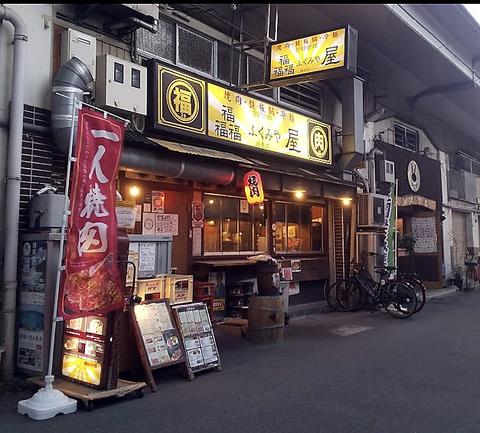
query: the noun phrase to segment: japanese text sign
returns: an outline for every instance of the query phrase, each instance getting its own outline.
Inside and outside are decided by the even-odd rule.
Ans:
[[[264,200],[264,194],[262,181],[260,173],[254,170],[251,170],[244,174],[244,187],[246,198],[249,204],[261,204]]]
[[[217,85],[172,69],[154,61],[154,98],[150,120],[150,127],[175,133],[179,130],[207,141],[219,141],[223,143],[235,143],[256,148],[265,151],[330,165],[332,164],[331,134],[331,126],[315,119],[294,112],[277,105],[269,104],[260,99],[253,98],[233,91],[229,88]]]
[[[357,31],[349,27],[346,27],[294,40],[272,44],[270,54],[270,81],[290,79],[301,76],[310,76],[316,80],[331,77],[332,73],[336,74],[347,71],[356,72],[356,51]],[[346,52],[350,49],[352,55],[348,58]],[[296,82],[304,80],[296,80]]]
[[[209,83],[208,88],[208,136],[286,155],[328,164],[332,164],[331,137],[331,127],[327,124],[264,102]]]
[[[59,305],[59,315],[70,318],[101,314],[121,308],[124,300],[123,284],[120,280],[117,259],[116,189],[115,184],[124,137],[124,125],[118,121],[104,118],[102,114],[84,108],[79,111],[75,153],[76,159],[73,170],[70,214],[68,228],[68,239],[66,247],[66,267]]]

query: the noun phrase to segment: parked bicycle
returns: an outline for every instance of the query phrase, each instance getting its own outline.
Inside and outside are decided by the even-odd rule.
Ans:
[[[380,274],[380,279],[377,283],[369,273],[364,260],[358,265],[354,266],[350,277],[338,281],[331,285],[326,293],[326,298],[329,305],[338,311],[356,311],[364,307],[368,301],[376,308],[381,308],[394,317],[401,318],[407,318],[417,312],[417,297],[415,291],[410,284],[402,281],[391,278],[391,274],[397,268],[393,267],[384,267],[378,268],[374,271]],[[369,255],[376,255],[374,252]]]

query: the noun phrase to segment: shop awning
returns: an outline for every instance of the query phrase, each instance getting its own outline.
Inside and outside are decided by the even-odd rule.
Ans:
[[[332,174],[326,172],[324,167],[300,167],[301,160],[298,164],[259,158],[255,155],[245,157],[237,154],[204,147],[199,147],[151,137],[147,137],[139,132],[128,130],[125,134],[126,142],[131,144],[148,146],[150,149],[157,148],[179,155],[183,155],[190,160],[194,157],[207,158],[212,160],[210,166],[214,164],[224,166],[219,161],[235,163],[231,165],[233,171],[234,166],[238,167],[236,179],[238,184],[243,178],[238,172],[238,168],[250,169],[254,167],[267,175],[265,180],[267,188],[278,191],[291,191],[302,187],[309,194],[315,196],[322,196],[327,198],[350,197],[354,195],[357,184],[351,181],[340,179]],[[187,172],[181,168],[183,179],[192,176],[192,169]],[[181,177],[178,175],[171,175],[170,177]],[[234,175],[232,171],[232,181]],[[166,164],[167,160],[162,162]]]
[[[163,140],[157,138],[147,137],[135,131],[126,131],[125,136],[127,142],[140,142],[152,146],[160,146],[163,148],[173,152],[186,154],[190,155],[231,161],[243,164],[254,165],[254,163],[248,159],[239,156],[231,153],[208,148],[193,146],[171,141]]]

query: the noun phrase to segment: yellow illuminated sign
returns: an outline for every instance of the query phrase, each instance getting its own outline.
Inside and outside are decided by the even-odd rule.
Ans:
[[[346,40],[345,35],[345,28],[335,30],[294,40],[271,45],[270,78],[272,80],[289,78],[312,73],[345,67]]]
[[[245,145],[272,152],[327,164],[332,164],[331,135],[330,125],[261,101],[232,91],[223,87],[208,83],[208,136],[218,139]]]

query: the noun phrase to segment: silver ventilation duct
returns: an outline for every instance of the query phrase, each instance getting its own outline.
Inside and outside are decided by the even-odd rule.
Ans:
[[[52,101],[51,126],[54,138],[57,145],[63,153],[67,154],[69,146],[71,121],[72,117],[74,98],[76,97],[79,101],[83,101],[83,94],[87,89],[89,84],[93,81],[93,77],[88,68],[83,62],[76,57],[72,57],[69,61],[65,63],[57,74],[54,80],[52,90]],[[74,126],[76,130],[77,123],[77,119],[74,119]],[[76,137],[76,132],[75,130],[74,137]]]
[[[203,165],[201,161],[195,161],[180,157],[176,155],[167,158],[152,150],[126,145],[123,150],[120,163],[120,169],[133,170],[170,178],[176,178],[225,185],[231,184],[235,177],[235,168],[231,164],[212,162]],[[71,120],[74,98],[81,101],[84,93],[93,79],[92,75],[85,64],[79,58],[74,57],[63,65],[54,80],[52,90],[53,94],[51,126],[55,142],[62,152],[67,154],[69,146]],[[74,122],[76,130],[77,118]]]

